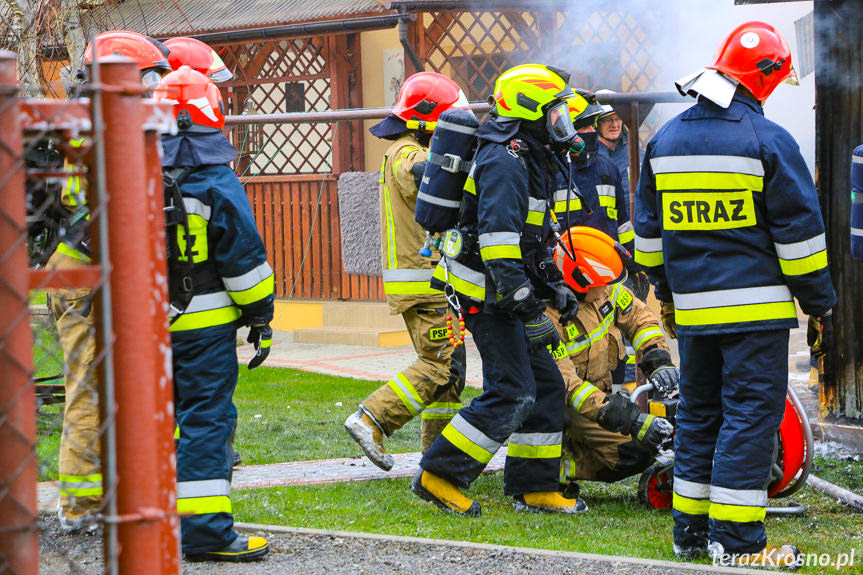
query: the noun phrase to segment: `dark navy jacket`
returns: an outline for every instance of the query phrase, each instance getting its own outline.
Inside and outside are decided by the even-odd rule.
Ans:
[[[852,155],[851,178],[851,200],[852,204],[851,209],[851,240],[852,256],[859,261],[863,261],[863,145],[856,147]]]
[[[674,300],[677,331],[685,336],[796,327],[798,318],[792,298],[797,298],[804,313],[816,315],[834,306],[836,299],[829,274],[823,221],[812,178],[793,138],[783,128],[765,118],[760,104],[738,92],[727,110],[704,99],[664,125],[649,142],[642,168],[635,205],[636,261],[646,267],[660,300]]]

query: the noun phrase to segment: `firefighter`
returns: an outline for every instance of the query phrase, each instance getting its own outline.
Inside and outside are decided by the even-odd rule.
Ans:
[[[863,145],[854,148],[852,156],[851,179],[852,188],[851,193],[851,239],[852,257],[858,261],[863,261]]]
[[[566,230],[571,226],[584,225],[603,231],[626,247],[631,253],[633,249],[634,233],[630,219],[628,193],[623,187],[619,171],[608,157],[597,152],[600,147],[594,122],[604,113],[604,107],[597,103],[595,95],[588,91],[576,90],[576,96],[568,101],[574,124],[586,148],[578,154],[571,153],[570,178],[561,180],[555,195],[554,211]],[[636,385],[635,353],[629,341],[622,341],[618,347],[615,339],[611,344],[614,348],[610,353],[620,353],[620,362],[613,372],[612,383],[614,391],[621,391],[625,385],[630,392]],[[639,299],[644,301],[649,290],[649,283],[645,273],[628,258],[629,272],[626,286],[634,289]]]
[[[382,259],[384,287],[391,315],[401,314],[418,356],[412,365],[396,375],[362,402],[358,411],[347,418],[344,425],[348,433],[361,447],[369,459],[381,469],[390,470],[394,460],[382,446],[382,436],[388,436],[420,413],[422,422],[421,447],[424,453],[461,406],[460,395],[465,383],[465,349],[450,343],[446,328],[446,298],[429,285],[434,265],[431,259],[419,253],[424,244],[425,234],[414,218],[418,189],[428,157],[428,148],[432,132],[441,113],[450,108],[467,108],[468,102],[458,85],[446,76],[432,72],[418,72],[404,82],[392,114],[370,129],[374,136],[393,141],[384,156],[379,182]]]
[[[673,481],[674,553],[685,557],[709,552],[717,561],[756,566],[793,566],[800,552],[791,545],[769,546],[763,522],[776,433],[783,416],[788,377],[789,328],[797,327],[796,297],[804,313],[814,316],[827,333],[836,299],[828,270],[824,226],[812,178],[794,140],[785,130],[763,117],[762,105],[779,83],[792,75],[789,45],[770,24],[750,21],[735,28],[720,45],[710,66],[677,82],[680,92],[698,96],[698,103],[664,125],[648,144],[636,198],[636,259],[646,267],[662,304],[665,326],[680,339],[681,373]]]
[[[183,554],[192,560],[245,561],[262,557],[269,550],[265,538],[238,535],[234,530],[230,493],[231,454],[229,445],[237,414],[232,399],[238,376],[236,340],[238,326],[249,326],[248,341],[254,345],[256,353],[247,368],[256,369],[267,357],[271,342],[274,293],[273,275],[245,193],[233,170],[227,165],[237,154],[223,133],[224,109],[218,89],[206,76],[184,66],[166,76],[155,92],[155,100],[172,104],[179,133],[163,136],[163,169],[178,185],[182,208],[184,216],[175,228],[168,227],[170,319],[174,375],[176,420],[180,430],[177,452],[178,496]]]
[[[566,283],[580,301],[577,318],[565,326],[558,322],[559,314],[552,306],[547,306],[546,315],[556,323],[566,351],[555,356],[566,385],[566,408],[568,418],[561,471],[565,494],[578,496],[578,479],[614,482],[642,471],[651,465],[660,446],[671,437],[674,428],[666,419],[640,413],[638,406],[621,394],[611,395],[612,372],[617,368],[622,336],[634,342],[643,372],[655,387],[669,394],[677,388],[679,373],[673,362],[657,319],[645,304],[633,296],[632,292],[620,282],[627,275],[622,257],[629,257],[610,236],[594,228],[577,226],[565,233],[555,251],[555,260]]]
[[[465,183],[459,227],[446,232],[442,250],[445,256],[435,270],[432,285],[452,293],[451,306],[472,334],[483,361],[484,392],[467,407],[461,409],[425,453],[411,487],[415,494],[448,512],[473,516],[481,515],[481,505],[463,495],[459,489],[469,487],[503,443],[509,439],[504,476],[504,493],[513,497],[515,510],[575,513],[585,510],[576,499],[565,499],[558,490],[563,421],[564,383],[546,346],[556,349],[560,343],[557,331],[545,314],[544,297],[554,298],[566,322],[576,315],[577,303],[570,293],[553,290],[549,284],[562,280],[547,245],[550,234],[550,210],[558,170],[564,169],[560,156],[577,137],[565,101],[573,94],[567,83],[569,75],[561,70],[530,63],[504,72],[495,83],[492,111],[477,131],[478,147],[472,169]]]
[[[61,528],[66,531],[93,530],[97,528],[103,493],[100,454],[100,422],[97,384],[94,373],[95,335],[91,309],[92,301],[90,288],[51,288],[47,290],[50,309],[55,322],[65,361],[65,402],[59,460],[60,498],[58,512]],[[85,267],[91,263],[89,227],[89,211],[87,205],[87,179],[79,176],[69,176],[63,183],[60,201],[68,213],[61,237],[46,265],[49,270],[71,269]],[[137,61],[142,81],[149,88],[155,87],[162,75],[170,71],[167,61],[167,51],[159,42],[134,32],[112,31],[96,35],[96,55],[99,59],[116,53]],[[88,144],[84,139],[73,139],[67,142],[66,167],[81,170]],[[88,44],[83,58],[87,65],[93,60],[93,47]],[[82,69],[77,76],[82,81],[86,79],[86,72]]]
[[[598,154],[610,159],[620,171],[621,179],[627,186],[628,192],[629,176],[629,156],[628,131],[621,118],[610,104],[601,105],[602,111],[595,119],[594,123],[598,137]],[[606,89],[596,91],[597,95],[612,95],[616,92]]]

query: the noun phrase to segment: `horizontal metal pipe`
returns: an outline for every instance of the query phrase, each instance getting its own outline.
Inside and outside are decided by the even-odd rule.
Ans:
[[[556,10],[565,10],[569,8],[571,3],[565,0],[394,0],[387,3],[387,8],[409,11],[430,11],[449,10],[472,11],[521,10],[537,11]]]
[[[271,114],[232,115],[226,116],[226,125],[244,124],[296,123],[348,121],[383,118],[391,113],[391,108],[374,108],[372,109],[350,109]],[[602,94],[600,100],[604,103],[610,104],[636,102],[657,103],[684,103],[688,101],[695,102],[674,92],[637,92],[621,94]],[[484,113],[490,109],[490,105],[484,102],[470,104],[470,108],[475,112]]]
[[[237,30],[215,33],[197,34],[192,37],[209,44],[219,44],[268,38],[279,38],[300,37],[338,33],[364,31],[392,28],[398,24],[400,18],[415,19],[417,15],[405,15],[392,14],[388,15],[303,23],[244,30]]]

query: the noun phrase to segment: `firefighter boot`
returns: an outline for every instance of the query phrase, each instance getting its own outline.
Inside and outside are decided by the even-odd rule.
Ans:
[[[589,509],[586,504],[581,498],[567,499],[559,492],[533,492],[515,496],[513,500],[514,509],[517,511],[532,511],[537,512],[541,511],[568,514],[575,514],[585,512]]]
[[[394,458],[387,453],[382,444],[383,433],[381,429],[369,415],[360,409],[346,419],[344,426],[348,434],[360,445],[368,459],[378,467],[386,471],[390,470],[394,464]]]
[[[721,543],[715,541],[708,544],[708,550],[715,565],[724,566],[737,566],[755,568],[797,570],[802,564],[803,555],[795,546],[789,545],[775,546],[767,545],[761,551],[752,553],[729,553],[725,551]]]
[[[226,547],[217,551],[209,551],[197,554],[186,555],[186,558],[191,561],[210,561],[233,562],[242,562],[258,560],[268,553],[269,549],[267,540],[261,537],[255,536],[241,536],[236,537],[235,541]]]
[[[444,479],[427,471],[420,469],[412,480],[411,489],[414,493],[424,500],[432,502],[442,510],[464,516],[480,516],[482,511],[479,503],[464,496],[455,485]]]

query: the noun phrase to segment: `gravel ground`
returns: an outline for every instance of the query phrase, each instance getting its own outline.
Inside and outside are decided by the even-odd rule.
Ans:
[[[424,575],[450,574],[469,575],[483,575],[509,573],[527,574],[634,575],[682,575],[705,571],[703,566],[697,570],[639,565],[613,560],[597,560],[528,553],[502,548],[475,548],[398,540],[372,539],[349,536],[269,532],[258,532],[268,538],[271,550],[263,561],[240,564],[182,562],[183,574],[208,575],[228,575],[323,574],[332,575],[420,573]],[[100,533],[67,535],[61,531],[54,516],[44,515],[40,518],[41,536],[40,573],[44,575],[99,575],[103,574],[102,543]]]

